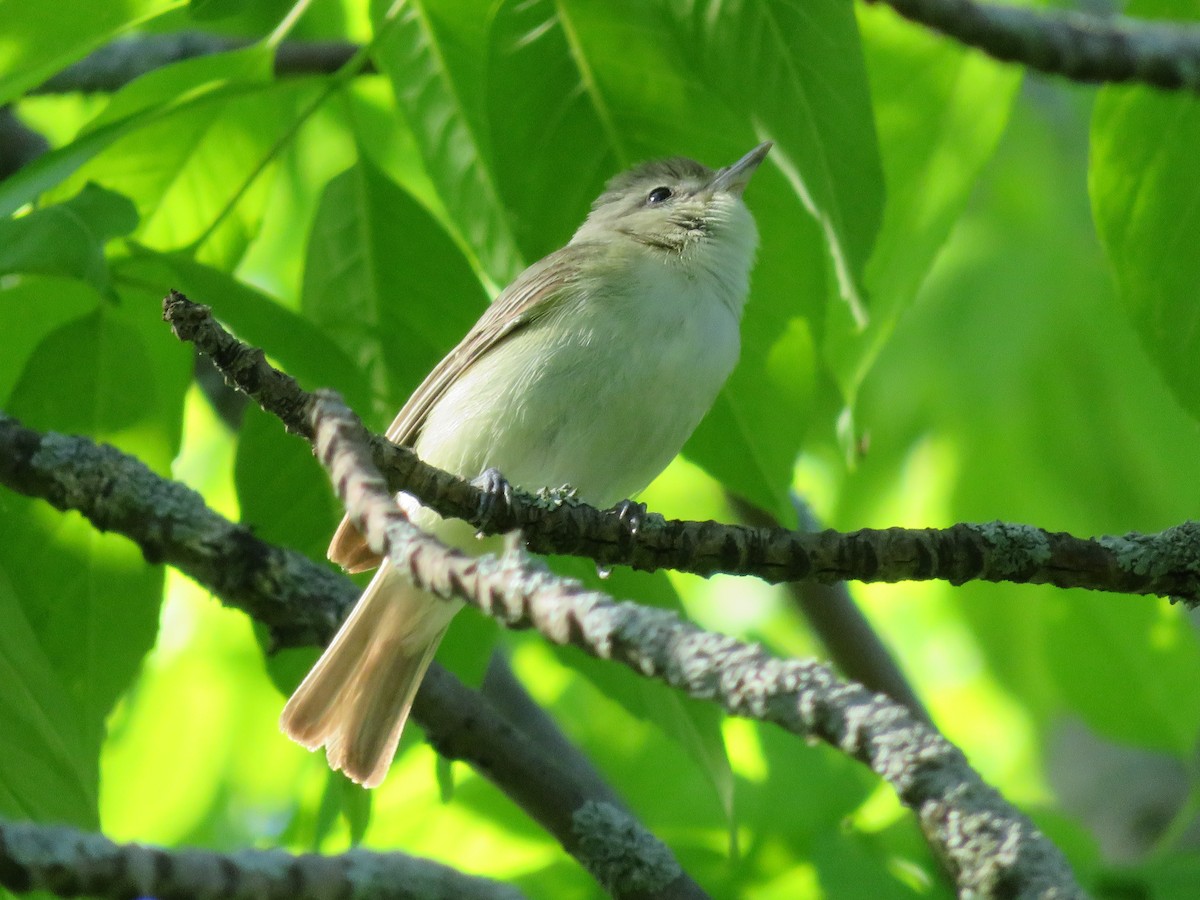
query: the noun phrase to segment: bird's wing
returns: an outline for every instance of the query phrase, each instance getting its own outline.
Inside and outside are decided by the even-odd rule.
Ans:
[[[560,300],[563,286],[577,279],[579,268],[579,247],[568,245],[527,269],[491,303],[482,316],[463,339],[429,374],[410,397],[386,432],[387,439],[400,446],[413,446],[431,410],[468,368],[509,337],[552,311]],[[328,557],[351,573],[377,567],[381,560],[369,547],[349,519],[344,517],[328,548]]]

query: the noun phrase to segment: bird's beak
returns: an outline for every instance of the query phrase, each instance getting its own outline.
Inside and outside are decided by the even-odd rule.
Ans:
[[[727,191],[737,196],[741,195],[753,174],[765,157],[772,146],[772,142],[768,141],[760,144],[735,163],[719,170],[712,182],[713,191]]]

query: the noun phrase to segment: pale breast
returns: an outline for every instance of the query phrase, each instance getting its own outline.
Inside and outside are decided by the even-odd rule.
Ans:
[[[572,484],[587,501],[604,506],[639,492],[670,462],[707,411],[736,362],[739,345],[738,323],[742,297],[727,296],[738,287],[649,261],[632,267],[620,283],[605,282],[603,303],[582,286],[580,298],[511,337],[471,366],[431,411],[416,445],[418,454],[435,464],[470,478],[492,465],[526,489]]]

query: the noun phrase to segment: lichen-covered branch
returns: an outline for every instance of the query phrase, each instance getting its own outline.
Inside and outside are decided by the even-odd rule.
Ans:
[[[350,580],[294,552],[273,546],[210,510],[196,491],[159,476],[141,462],[113,448],[78,437],[33,431],[0,411],[0,484],[27,495],[43,498],[61,510],[77,510],[100,530],[120,533],[137,543],[149,562],[171,564],[213,592],[226,603],[246,611],[269,628],[276,645],[325,644],[360,591]],[[706,896],[663,845],[640,825],[615,794],[560,736],[548,746],[515,727],[491,702],[434,663],[415,699],[412,714],[430,741],[446,758],[465,761],[495,784],[597,877],[646,887],[648,870],[659,875],[654,888],[629,892],[628,896],[673,900]],[[624,841],[601,851],[586,823],[596,810],[604,810],[607,822],[619,822]]]
[[[866,764],[893,786],[901,800],[916,813],[928,839],[955,879],[962,896],[1083,896],[1065,859],[1047,838],[973,771],[957,748],[898,704],[855,683],[840,682],[827,667],[812,661],[781,660],[754,646],[682,622],[673,612],[614,600],[575,581],[555,576],[512,541],[503,557],[476,557],[445,546],[410,523],[395,503],[389,487],[370,460],[368,433],[335,395],[322,391],[313,407],[317,455],[327,470],[348,512],[373,549],[431,593],[466,601],[510,628],[534,628],[553,642],[575,646],[594,656],[623,663],[643,676],[658,678],[693,697],[717,702],[730,714],[771,722],[799,735],[818,737]]]
[[[0,885],[14,892],[47,891],[62,897],[88,897],[121,900],[132,897],[252,897],[258,900],[338,900],[350,896],[399,900],[518,900],[525,895],[509,885],[463,874],[439,863],[402,854],[353,850],[337,856],[293,855],[277,850],[245,850],[226,854],[199,850],[170,850],[136,844],[116,844],[99,835],[64,827],[0,821]]]
[[[907,19],[927,26],[1002,61],[1021,63],[1033,69],[1083,82],[1139,82],[1165,89],[1200,90],[1200,26],[1182,22],[1151,22],[1119,17],[1102,17],[1083,13],[977,3],[972,0],[865,0],[874,3],[883,2]]]
[[[262,541],[247,528],[231,522],[210,509],[200,495],[183,484],[160,477],[139,460],[108,445],[99,445],[85,438],[35,431],[0,411],[0,483],[19,493],[44,499],[59,509],[79,511],[99,530],[121,533],[136,543],[149,563],[169,563],[269,627],[276,647],[318,644],[334,632],[344,612],[359,594],[357,586],[327,567],[315,565],[303,555]]]
[[[533,497],[515,490],[510,501],[490,505],[479,487],[420,461],[411,451],[373,435],[369,444],[374,463],[385,473],[390,490],[406,490],[443,515],[464,519],[487,534],[520,530],[528,548],[536,552],[586,556],[605,566],[625,565],[644,570],[667,568],[703,575],[722,573],[755,576],[772,583],[802,580],[830,583],[838,581],[889,582],[941,579],[957,585],[972,580],[1040,583],[1127,593],[1170,595],[1194,606],[1200,599],[1200,525],[1189,521],[1158,534],[1084,539],[1031,526],[1002,523],[959,524],[946,529],[865,529],[845,534],[830,530],[811,533],[772,528],[670,520],[651,514],[632,519],[614,510],[599,511],[564,495]],[[229,381],[282,421],[288,430],[311,439],[311,397],[289,376],[268,365],[262,350],[239,342],[214,320],[210,310],[173,291],[164,300],[164,317],[181,339],[190,341],[211,358]]]

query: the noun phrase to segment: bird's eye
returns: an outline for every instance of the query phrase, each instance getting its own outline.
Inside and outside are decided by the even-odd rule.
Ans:
[[[647,203],[653,205],[661,203],[670,198],[673,194],[672,190],[668,187],[664,186],[659,186],[652,190],[647,197]]]

